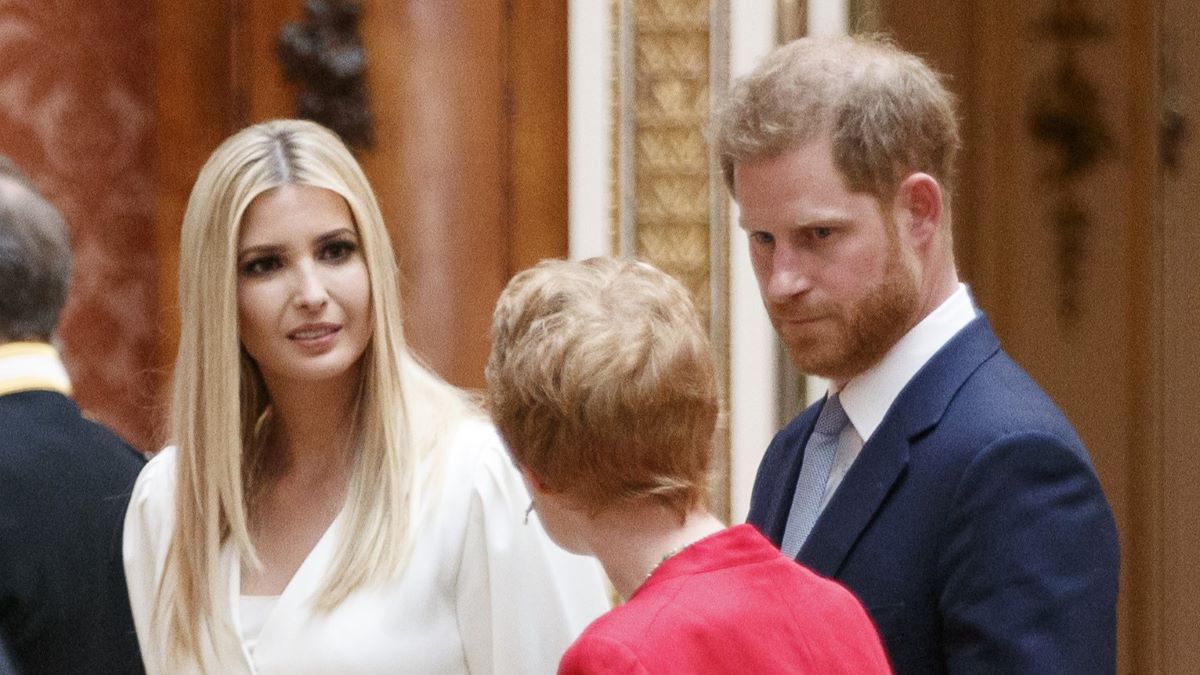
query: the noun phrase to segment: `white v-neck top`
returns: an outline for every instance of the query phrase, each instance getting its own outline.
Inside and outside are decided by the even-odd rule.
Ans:
[[[241,630],[240,634],[244,647],[249,654],[253,655],[260,633],[271,611],[278,602],[279,595],[248,595],[244,594],[239,596],[239,614]]]
[[[239,602],[241,561],[232,545],[222,550],[228,606],[218,609],[235,632],[224,642],[235,647],[210,647],[192,672],[251,673],[554,673],[561,654],[588,623],[609,608],[602,570],[593,559],[567,554],[551,544],[535,518],[523,525],[529,495],[491,425],[482,421],[464,422],[443,448],[442,492],[416,540],[405,572],[389,584],[360,589],[328,613],[315,612],[311,604],[335,555],[344,516],[339,515],[305,559],[264,620],[252,653],[245,647]],[[168,448],[151,460],[139,476],[126,518],[123,548],[132,612],[148,673],[181,672],[168,670],[164,618],[154,617],[156,594],[173,529],[176,450]]]

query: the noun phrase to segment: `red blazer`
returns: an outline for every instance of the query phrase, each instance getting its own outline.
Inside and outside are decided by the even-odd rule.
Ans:
[[[559,666],[559,675],[607,673],[804,673],[868,675],[891,672],[875,628],[857,600],[844,588],[805,569],[783,555],[750,525],[738,525],[701,540],[662,563],[625,603],[594,621],[566,652]]]

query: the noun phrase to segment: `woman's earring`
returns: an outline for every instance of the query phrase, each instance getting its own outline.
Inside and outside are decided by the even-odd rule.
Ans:
[[[524,524],[528,525],[531,512],[534,510],[534,503],[532,499],[529,505],[526,510],[524,520]]]

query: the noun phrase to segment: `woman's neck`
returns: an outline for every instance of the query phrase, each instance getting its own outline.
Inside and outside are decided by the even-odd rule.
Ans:
[[[357,377],[322,383],[268,382],[272,410],[271,455],[268,459],[268,473],[277,478],[285,475],[312,480],[329,479],[344,479],[349,469],[352,438],[357,414],[358,386]]]
[[[657,504],[646,505],[602,512],[590,520],[590,532],[587,538],[590,550],[601,563],[621,597],[627,598],[642,584],[657,566],[686,547],[707,536],[724,529],[725,525],[708,511],[698,508],[688,513],[682,522],[676,512]]]

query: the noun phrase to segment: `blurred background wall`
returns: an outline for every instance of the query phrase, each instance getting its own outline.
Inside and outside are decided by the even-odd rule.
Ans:
[[[153,170],[155,133],[154,60],[155,39],[150,1],[122,2],[0,2],[0,153],[10,156],[60,210],[70,226],[75,266],[72,290],[60,325],[63,355],[78,398],[88,412],[113,426],[123,435],[146,448],[155,425],[161,342],[158,293],[159,265],[155,237],[156,176]]]
[[[1086,441],[1116,514],[1123,540],[1120,672],[1200,673],[1200,425],[1200,156],[1195,137],[1200,79],[1200,19],[1189,0],[1034,0],[1017,4],[977,0],[833,0],[852,29],[884,30],[945,72],[960,101],[967,145],[954,207],[961,271],[1009,351],[1058,401]],[[367,54],[366,84],[376,143],[358,154],[380,198],[402,266],[408,340],[441,374],[461,386],[480,387],[492,304],[509,275],[543,257],[615,251],[647,256],[684,278],[705,310],[727,374],[733,436],[722,439],[716,501],[733,521],[743,518],[747,478],[776,424],[804,403],[804,384],[776,361],[772,336],[738,337],[742,326],[764,323],[754,288],[738,290],[741,250],[719,184],[711,184],[702,128],[712,96],[771,45],[807,31],[807,18],[828,9],[826,0],[420,0],[366,1],[357,33]],[[221,139],[250,122],[293,114],[299,84],[286,82],[274,50],[283,25],[310,19],[301,0],[0,0],[0,152],[13,157],[63,212],[71,225],[77,272],[60,337],[81,406],[147,452],[160,445],[161,396],[175,345],[178,229],[198,167]]]

